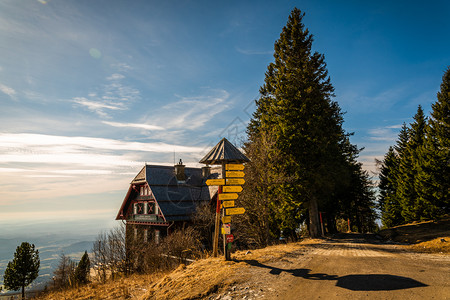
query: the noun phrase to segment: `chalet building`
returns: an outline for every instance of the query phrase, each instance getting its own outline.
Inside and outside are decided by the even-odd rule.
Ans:
[[[192,221],[192,216],[199,205],[206,204],[216,204],[213,199],[217,192],[217,187],[208,187],[205,183],[206,179],[218,178],[220,170],[211,171],[211,167],[195,168],[185,167],[181,161],[174,166],[145,165],[132,181],[115,220],[123,220],[126,224],[126,235],[138,242],[150,242],[159,243],[161,238],[169,234],[174,230],[188,226]]]

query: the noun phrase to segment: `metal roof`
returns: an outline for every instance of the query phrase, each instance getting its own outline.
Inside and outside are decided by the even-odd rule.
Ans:
[[[212,148],[208,154],[200,160],[200,163],[208,164],[215,165],[213,164],[232,163],[239,163],[248,162],[249,160],[244,154],[225,138],[224,138],[213,148]]]
[[[131,183],[129,190],[124,200],[116,219],[125,219],[125,214],[132,200],[139,196],[139,191],[135,190],[133,186],[147,183],[151,191],[167,222],[174,221],[188,221],[199,205],[208,203],[214,195],[216,191],[205,184],[206,179],[215,178],[219,175],[214,173],[206,178],[202,178],[202,168],[193,168],[187,167],[184,169],[186,178],[184,181],[178,181],[175,174],[174,167],[153,165],[145,165]]]

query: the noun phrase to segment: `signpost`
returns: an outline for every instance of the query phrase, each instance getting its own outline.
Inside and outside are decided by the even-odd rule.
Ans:
[[[245,180],[242,178],[230,178],[226,179],[226,184],[229,185],[241,185],[245,183]]]
[[[238,195],[239,196],[237,193],[223,193],[218,195],[219,200],[233,200],[238,199]]]
[[[224,201],[222,204],[223,207],[225,208],[234,207],[235,203],[233,200],[231,201]]]
[[[234,237],[231,233],[231,216],[226,216],[225,211],[227,215],[238,214],[244,214],[245,208],[234,208],[235,202],[239,195],[237,194],[243,190],[241,186],[245,181],[243,178],[245,175],[243,171],[246,167],[242,164],[250,161],[245,155],[224,137],[219,143],[208,152],[199,162],[209,165],[222,165],[222,179],[210,179],[206,181],[206,185],[211,186],[218,186],[215,221],[215,226],[213,246],[213,256],[217,258],[218,252],[219,234],[222,230],[225,259],[230,260],[230,253]],[[220,220],[223,223],[223,227],[220,227]],[[219,217],[222,213],[222,218]]]
[[[245,173],[241,171],[227,171],[226,173],[226,177],[228,178],[232,177],[237,178],[241,178],[245,176]]]
[[[222,227],[222,234],[229,235],[231,232],[231,225],[229,224],[223,224]]]
[[[216,186],[225,185],[225,179],[209,179],[205,181],[208,186],[213,186],[218,185]]]
[[[222,218],[222,222],[223,224],[230,223],[231,223],[231,216],[223,216]]]
[[[226,170],[240,170],[240,171],[244,170],[245,166],[242,164],[226,164],[226,167],[225,165]]]
[[[244,214],[245,212],[245,208],[241,207],[237,207],[239,208],[227,208],[225,214],[228,215],[237,215]]]
[[[234,236],[232,234],[228,234],[226,237],[226,242],[228,243],[232,243],[234,240]]]
[[[243,188],[240,186],[223,186],[223,192],[232,192],[230,193],[238,192],[242,192]]]

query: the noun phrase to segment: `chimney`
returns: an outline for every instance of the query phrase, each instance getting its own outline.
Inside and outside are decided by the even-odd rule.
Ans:
[[[175,174],[178,181],[185,181],[185,165],[183,165],[181,158],[178,164],[174,166],[175,170]]]
[[[208,166],[202,167],[202,176],[203,178],[207,178],[211,173],[211,167],[207,165]]]

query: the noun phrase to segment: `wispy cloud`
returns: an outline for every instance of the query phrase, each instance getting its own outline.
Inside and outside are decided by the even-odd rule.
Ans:
[[[105,117],[109,115],[104,111],[107,110],[127,110],[126,106],[122,103],[114,103],[110,101],[93,101],[88,99],[84,97],[74,97],[73,102],[85,107],[91,111],[96,113],[101,116]]]
[[[244,49],[237,47],[236,46],[236,51],[242,54],[249,55],[271,55],[273,54],[273,50],[269,51],[265,51],[249,49]]]
[[[136,89],[120,82],[126,78],[123,74],[115,73],[105,78],[109,82],[102,86],[99,92],[90,92],[87,97],[75,97],[71,100],[76,104],[86,108],[91,111],[104,118],[110,117],[111,111],[117,111],[128,110],[130,105],[140,99],[140,92]]]
[[[202,151],[202,147],[196,147],[182,146],[160,142],[155,143],[127,142],[111,139],[102,138],[82,137],[55,136],[51,135],[21,133],[17,134],[5,133],[0,133],[0,147],[3,153],[0,157],[9,157],[15,161],[20,161],[21,154],[43,155],[42,157],[49,155],[46,160],[51,161],[59,162],[57,158],[51,158],[50,156],[57,154],[67,155],[68,153],[77,155],[81,153],[87,155],[95,156],[95,150],[124,151],[158,152],[169,153],[175,150],[178,152],[198,152]],[[84,157],[83,159],[74,161],[81,163],[85,162]],[[88,161],[94,161],[98,158],[88,159]],[[3,161],[0,158],[0,163]]]
[[[381,141],[394,143],[397,138],[398,134],[398,129],[402,127],[402,125],[392,125],[390,126],[381,127],[373,128],[368,130],[369,138],[370,140],[375,141]]]
[[[229,93],[224,90],[208,90],[206,94],[197,96],[177,96],[180,100],[163,106],[152,118],[156,119],[158,124],[164,124],[169,129],[184,129],[193,130],[202,127],[217,115],[228,108],[227,100],[229,99]]]
[[[12,88],[0,83],[0,91],[9,96],[12,97],[15,95],[16,95],[16,91]]]
[[[124,79],[125,77],[124,75],[116,73],[115,73],[110,76],[105,79],[112,81],[113,80],[117,80]]]
[[[147,124],[133,123],[124,123],[116,122],[102,121],[102,123],[103,123],[110,126],[122,128],[132,128],[148,130],[164,130],[164,128],[160,126]]]

